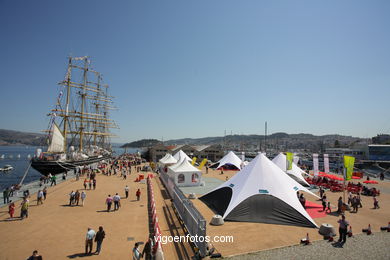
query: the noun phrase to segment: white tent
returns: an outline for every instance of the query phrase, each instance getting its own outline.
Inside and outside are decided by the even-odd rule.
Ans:
[[[199,186],[201,182],[201,171],[195,167],[187,160],[183,158],[183,160],[177,166],[177,164],[170,167],[169,168],[168,173],[169,171],[169,176],[173,179],[175,184],[178,186]]]
[[[234,152],[230,151],[224,157],[218,161],[215,165],[217,165],[216,169],[217,169],[225,165],[232,165],[236,167],[237,169],[241,169],[242,160],[237,156]]]
[[[159,160],[159,162],[166,165],[167,164],[173,164],[177,163],[177,161],[171,154],[167,153],[163,158]]]
[[[291,170],[287,170],[287,174],[295,180],[301,184],[308,187],[310,186],[304,178],[303,179],[302,173],[304,173],[304,171],[298,167],[295,163],[292,163],[292,168]],[[286,172],[287,167],[287,163],[286,161],[287,159],[285,154],[281,153],[280,153],[271,161],[274,163],[283,171]]]
[[[178,161],[176,162],[182,161],[183,158],[185,158],[189,161],[192,161],[192,159],[186,154],[181,150],[180,150],[174,155],[172,156]]]
[[[259,154],[256,158],[251,161],[248,165],[229,180],[210,192],[199,198],[216,213],[223,216],[225,220],[249,222],[256,222],[276,224],[304,226],[305,227],[317,227],[317,225],[302,206],[297,196],[297,191],[304,191],[318,197],[314,194],[288,176],[277,166],[272,162],[263,154]]]

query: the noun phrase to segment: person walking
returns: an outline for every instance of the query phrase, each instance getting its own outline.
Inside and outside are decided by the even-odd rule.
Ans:
[[[108,195],[108,197],[106,199],[107,208],[107,212],[109,212],[110,211],[113,199],[111,196],[112,195]]]
[[[24,217],[28,218],[28,213],[29,201],[26,196],[22,202],[21,207],[21,214],[20,218],[23,219],[24,219]]]
[[[99,230],[96,234],[95,238],[95,242],[97,243],[96,247],[96,251],[95,254],[100,254],[101,248],[102,243],[104,238],[105,238],[105,230],[104,232],[102,225],[101,227],[100,225]]]
[[[78,207],[79,203],[80,197],[80,192],[77,190],[76,189],[74,200],[74,205],[75,203]]]
[[[339,238],[338,242],[343,244],[346,243],[347,230],[349,223],[349,222],[345,220],[345,215],[342,215],[342,219],[340,219],[338,220],[339,226]]]
[[[128,197],[129,193],[129,189],[128,185],[126,185],[125,190],[126,200]]]
[[[92,180],[93,184],[93,188],[95,191],[96,187],[96,179],[94,179]]]
[[[142,252],[142,258],[144,258],[146,260],[152,260],[152,239],[150,236],[149,238],[145,244]]]
[[[88,229],[86,236],[85,249],[85,254],[90,254],[92,253],[93,245],[93,240],[96,234],[96,233],[93,229],[89,228]]]
[[[43,197],[44,197],[42,189],[41,191],[40,189],[37,193],[37,205],[42,204],[43,204]]]
[[[3,191],[3,194],[4,204],[8,204],[9,203],[10,191],[8,187]]]
[[[140,200],[141,192],[139,188],[136,192],[137,201],[139,201]]]
[[[327,203],[327,199],[326,195],[323,195],[322,199],[322,203],[323,211],[327,210],[326,209]]]
[[[374,203],[374,209],[379,209],[380,207],[379,206],[379,202],[377,198],[376,197],[376,196],[373,197]]]
[[[88,181],[89,180],[85,179],[83,184],[84,186],[85,191],[87,189],[87,185]]]
[[[74,193],[73,189],[69,195],[69,205],[70,207],[73,203],[74,205],[75,191]]]
[[[86,194],[83,190],[80,196],[81,196],[82,207],[83,205],[84,207],[84,203],[86,196]]]
[[[56,179],[57,179],[56,175],[53,175],[51,178],[51,186],[53,186],[53,183],[55,187],[56,185]]]
[[[90,191],[92,187],[92,180],[89,180],[88,184]]]
[[[139,260],[141,259],[141,255],[140,251],[138,247],[139,247],[139,244],[137,243],[135,243],[135,245],[132,251],[133,253],[133,260]]]
[[[338,208],[337,213],[339,214],[343,213],[343,206],[342,197],[339,197],[338,202]]]
[[[117,210],[119,210],[120,204],[120,200],[121,198],[118,194],[117,192],[116,194],[113,198],[114,204],[114,211]]]
[[[12,202],[9,204],[8,210],[9,208],[8,212],[10,216],[11,219],[12,217],[13,219],[15,210],[15,206],[14,202],[10,201]]]
[[[44,200],[46,200],[47,194],[47,189],[45,186],[43,190],[42,189],[43,195]]]

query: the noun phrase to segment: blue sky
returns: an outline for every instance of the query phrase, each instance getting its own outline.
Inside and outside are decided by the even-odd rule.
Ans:
[[[48,120],[45,116],[53,105],[58,92],[57,82],[64,78],[68,55],[81,56],[90,55],[95,69],[103,73],[105,82],[109,84],[119,110],[112,112],[121,129],[114,132],[120,136],[116,142],[130,141],[145,138],[169,139],[191,137],[222,136],[224,131],[242,134],[263,134],[264,122],[268,121],[269,132],[328,134],[336,133],[364,137],[390,132],[390,15],[390,1],[384,1],[218,1],[87,1],[20,1],[0,0],[0,128],[37,132],[46,128]]]

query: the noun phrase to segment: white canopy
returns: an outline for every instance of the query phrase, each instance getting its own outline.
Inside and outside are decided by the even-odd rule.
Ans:
[[[174,155],[173,156],[176,160],[177,162],[182,161],[183,158],[185,158],[189,161],[192,161],[192,159],[186,154],[181,150],[180,150]]]
[[[171,169],[175,172],[201,172],[198,168],[194,167],[188,160],[183,160],[181,163],[172,169],[172,167],[168,167]]]
[[[160,163],[165,164],[173,164],[177,163],[177,161],[171,154],[167,153],[164,157],[159,160]]]
[[[287,174],[292,175],[293,178],[297,181],[303,185],[308,186],[310,186],[304,178],[303,179],[302,173],[306,173],[301,169],[294,163],[292,165],[292,170],[287,170]],[[283,171],[286,172],[287,164],[286,159],[287,161],[286,155],[282,153],[280,153],[271,161],[274,163]]]
[[[251,161],[246,167],[220,186],[202,197],[200,199],[216,212],[221,215],[227,220],[257,222],[279,224],[296,225],[310,227],[318,227],[303,207],[297,196],[297,191],[304,191],[318,197],[284,173],[281,169],[272,162],[263,154],[259,154],[256,158]]]
[[[229,151],[222,159],[217,162],[218,164],[218,165],[217,169],[224,165],[229,164],[233,165],[239,169],[241,169],[242,160],[233,152],[231,151]]]
[[[187,160],[183,157],[181,162],[178,163],[170,167],[168,167],[169,171],[168,172],[170,177],[174,182],[176,185],[181,186],[199,186],[201,182],[201,171],[195,167]]]

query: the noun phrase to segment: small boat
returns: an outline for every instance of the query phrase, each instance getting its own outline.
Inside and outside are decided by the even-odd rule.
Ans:
[[[29,159],[31,159],[31,155],[29,153],[27,157]]]
[[[9,159],[13,159],[13,155],[9,155]]]
[[[21,156],[19,153],[17,156],[18,159],[22,157]]]
[[[14,169],[14,167],[10,165],[6,165],[2,168],[0,168],[0,171],[5,172],[6,172],[10,171]]]
[[[5,155],[3,153],[0,157],[0,159],[4,159],[5,157]]]

